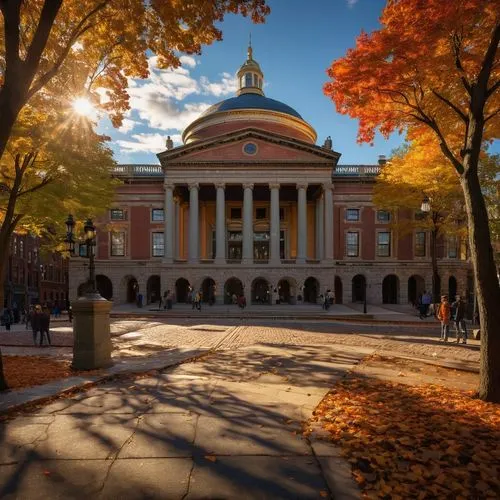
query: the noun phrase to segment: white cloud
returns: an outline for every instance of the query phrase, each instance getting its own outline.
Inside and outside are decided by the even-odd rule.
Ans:
[[[137,121],[128,118],[124,118],[122,124],[118,129],[118,131],[125,134],[131,131],[135,126],[139,124]]]
[[[221,82],[210,82],[207,77],[203,76],[200,79],[200,84],[203,90],[203,93],[206,94],[213,95],[217,97],[235,93],[238,87],[237,84],[237,77],[226,72],[225,72],[221,74]]]
[[[197,61],[191,56],[185,55],[183,55],[179,58],[182,65],[185,66],[193,68],[194,67],[197,65]]]
[[[116,142],[119,146],[122,153],[141,153],[145,152],[152,153],[158,153],[166,149],[166,144],[167,134],[161,134],[157,133],[151,134],[142,133],[140,134],[134,134],[130,137],[135,140],[117,140]],[[176,145],[181,144],[181,134],[175,134],[170,136]]]
[[[358,3],[358,0],[347,0],[347,4],[349,8],[355,7],[353,6]]]

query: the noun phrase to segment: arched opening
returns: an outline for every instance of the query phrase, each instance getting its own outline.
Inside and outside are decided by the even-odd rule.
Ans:
[[[399,295],[399,278],[395,275],[392,274],[385,277],[382,283],[382,302],[385,304],[397,304]]]
[[[340,304],[344,303],[343,302],[343,287],[341,278],[339,276],[335,276],[334,285],[335,303]]]
[[[313,277],[310,277],[305,280],[304,284],[303,297],[304,302],[307,302],[316,304],[319,293],[319,283],[317,279]]]
[[[139,293],[139,286],[136,278],[131,276],[127,276],[125,279],[127,280],[126,291],[126,302],[129,303],[136,303],[137,301],[137,296]]]
[[[84,282],[80,284],[77,289],[77,296],[80,297],[81,297],[86,294],[86,293],[88,289],[88,282]]]
[[[269,283],[266,279],[262,278],[257,278],[252,282],[251,297],[252,303],[259,304],[270,304],[271,299],[271,295],[269,287]]]
[[[408,280],[408,300],[411,305],[415,307],[418,303],[425,290],[425,282],[424,278],[418,275],[412,275]]]
[[[201,288],[202,292],[202,301],[206,303],[213,304],[215,301],[215,282],[212,278],[208,277],[203,280]]]
[[[188,303],[188,297],[190,290],[190,285],[189,281],[183,278],[179,278],[175,284],[176,300],[177,303]]]
[[[448,288],[449,300],[450,302],[454,302],[457,294],[457,281],[455,277],[454,276],[450,276],[448,282]]]
[[[286,279],[282,279],[278,282],[277,289],[277,296],[280,304],[281,303],[292,303],[292,299],[291,288],[290,282]]]
[[[147,303],[154,303],[160,300],[161,294],[161,279],[159,275],[153,275],[148,278],[147,285]]]
[[[362,275],[355,275],[352,280],[352,302],[364,302],[365,298],[366,288],[366,278]]]
[[[111,280],[107,276],[103,275],[96,275],[96,285],[97,289],[102,297],[108,300],[111,300],[113,296],[113,289]]]
[[[236,303],[237,300],[244,292],[243,284],[238,278],[232,277],[225,282],[224,289],[224,304],[231,304]]]

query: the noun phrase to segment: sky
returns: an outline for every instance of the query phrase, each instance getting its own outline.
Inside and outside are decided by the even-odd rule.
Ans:
[[[228,15],[220,26],[223,32],[223,40],[205,48],[200,56],[181,56],[182,67],[174,70],[160,70],[155,66],[156,58],[152,55],[149,60],[151,75],[148,80],[131,80],[129,86],[131,109],[120,129],[114,129],[108,121],[102,121],[99,129],[111,137],[115,159],[120,163],[159,164],[156,153],[164,150],[167,134],[172,137],[175,146],[181,145],[181,135],[184,128],[212,104],[234,96],[236,88],[235,74],[246,58],[250,32],[254,59],[259,63],[264,74],[266,96],[284,102],[299,112],[303,118],[315,128],[318,136],[317,142],[320,146],[327,136],[331,136],[334,150],[342,154],[339,164],[376,164],[379,155],[388,155],[403,142],[403,137],[394,133],[388,141],[378,135],[373,146],[356,144],[357,121],[336,113],[333,102],[323,94],[322,87],[328,79],[326,71],[333,61],[346,53],[362,30],[369,32],[379,27],[378,20],[385,0],[268,0],[271,11],[264,24],[255,25],[247,17]]]

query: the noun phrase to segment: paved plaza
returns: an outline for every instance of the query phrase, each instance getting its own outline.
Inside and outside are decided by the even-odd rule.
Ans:
[[[342,320],[250,318],[155,317],[135,318],[124,315],[112,320],[114,366],[103,375],[123,375],[105,382],[102,374],[88,379],[94,386],[24,411],[0,424],[0,498],[163,498],[182,499],[207,498],[356,498],[358,494],[350,477],[350,469],[331,445],[302,436],[302,426],[332,386],[367,356],[377,352],[477,371],[480,342],[471,340],[467,346],[438,342],[438,323],[379,323]],[[68,321],[53,324],[53,348],[33,347],[30,333],[21,327],[0,334],[3,354],[44,355],[71,360],[72,330]],[[2,394],[3,408],[42,392],[44,386]],[[54,395],[64,387],[55,385],[51,390]]]

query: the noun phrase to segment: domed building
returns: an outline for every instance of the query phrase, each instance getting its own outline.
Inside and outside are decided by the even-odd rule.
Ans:
[[[320,147],[314,128],[293,108],[264,94],[264,75],[249,46],[247,58],[237,73],[238,89],[235,96],[213,105],[183,131],[183,146],[175,147],[168,137],[166,150],[158,155],[161,165],[119,165],[115,175],[123,180],[104,226],[98,233],[96,270],[98,287],[102,295],[118,303],[134,302],[139,292],[147,303],[155,302],[169,289],[177,302],[187,302],[191,291],[202,290],[203,300],[229,304],[240,295],[245,295],[247,304],[317,303],[326,290],[332,290],[338,302],[392,303],[412,303],[431,283],[429,236],[424,230],[396,239],[390,224],[394,214],[376,210],[371,200],[374,179],[384,159],[373,165],[337,165],[341,154],[333,150],[329,136]],[[450,292],[467,289],[467,267],[462,260],[460,241],[449,241],[440,248],[442,289]],[[86,279],[82,265],[72,265],[70,290],[77,290]]]

